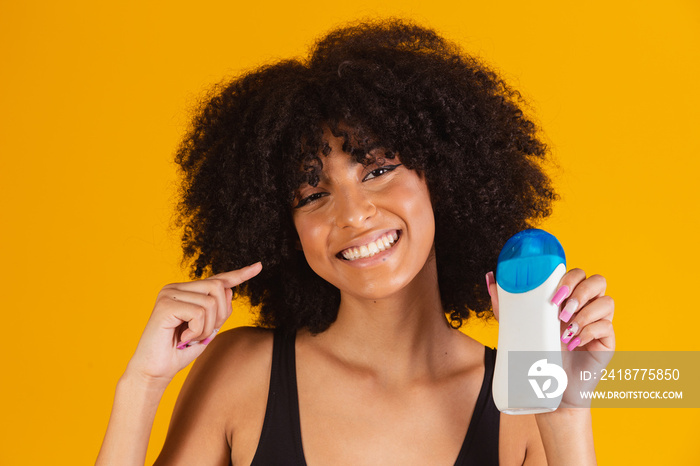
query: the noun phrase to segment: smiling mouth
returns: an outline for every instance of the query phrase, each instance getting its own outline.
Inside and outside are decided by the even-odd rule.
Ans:
[[[377,254],[393,247],[397,243],[400,236],[400,230],[393,230],[383,235],[376,240],[357,247],[353,247],[343,250],[338,254],[339,258],[349,261],[371,257]]]

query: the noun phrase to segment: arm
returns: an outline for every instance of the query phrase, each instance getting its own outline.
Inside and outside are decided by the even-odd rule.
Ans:
[[[96,464],[104,464],[143,465],[145,460],[149,438],[154,418],[161,398],[168,383],[156,383],[142,378],[135,374],[125,373],[118,382],[107,430]]]
[[[231,304],[232,288],[256,275],[262,269],[259,263],[242,269],[221,274],[199,281],[167,285],[159,293],[156,304],[135,352],[117,386],[114,403],[105,437],[96,464],[101,465],[121,464],[138,465],[144,464],[150,432],[158,405],[165,389],[176,373],[188,365],[203,352],[207,344],[232,312]]]
[[[592,429],[591,414],[589,409],[575,408],[561,408],[554,412],[535,415],[547,459],[547,465],[597,465]]]

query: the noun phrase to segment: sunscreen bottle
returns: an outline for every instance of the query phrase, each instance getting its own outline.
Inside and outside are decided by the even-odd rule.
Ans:
[[[513,378],[515,373],[535,375],[532,371],[541,370],[542,360],[532,366],[509,370],[509,352],[547,352],[548,360],[543,364],[562,373],[559,310],[551,300],[566,269],[565,255],[562,246],[553,235],[538,229],[529,229],[517,233],[506,242],[499,256],[495,277],[499,304],[499,327],[498,346],[492,391],[495,404],[500,411],[509,414],[530,414],[554,411],[561,401],[545,398],[541,400],[535,396],[531,389],[537,391],[535,377],[530,380],[512,380],[510,386],[512,392],[509,397],[509,375]]]

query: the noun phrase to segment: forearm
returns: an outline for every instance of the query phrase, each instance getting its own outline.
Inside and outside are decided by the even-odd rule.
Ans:
[[[592,427],[592,421],[590,409],[576,408],[561,408],[552,413],[540,414],[535,416],[545,450],[547,461],[550,466],[567,465],[597,465],[595,454]]]
[[[137,376],[126,373],[120,378],[116,388],[114,402],[106,434],[95,465],[144,465],[151,430],[158,405],[168,383],[157,381],[149,381]]]

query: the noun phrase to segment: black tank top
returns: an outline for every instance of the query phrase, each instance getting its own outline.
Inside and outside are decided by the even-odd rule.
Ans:
[[[285,334],[276,330],[274,337],[271,376],[267,405],[261,437],[251,466],[306,466],[302,445],[298,401],[295,360],[295,333]],[[492,382],[496,350],[485,347],[485,369],[484,378],[467,433],[454,466],[481,465],[498,465],[498,452],[500,413],[495,406],[492,396]]]

